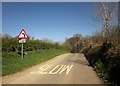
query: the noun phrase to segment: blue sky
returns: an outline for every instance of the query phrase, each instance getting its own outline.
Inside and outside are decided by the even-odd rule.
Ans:
[[[28,34],[29,35],[34,37],[37,39],[47,38],[52,40],[55,41],[64,41],[66,37],[67,38],[71,37],[73,34],[78,33],[84,35],[82,36],[90,35],[96,30],[94,26],[93,25],[92,26],[93,22],[92,18],[94,17],[93,12],[93,8],[95,3],[89,2],[55,2],[37,2],[39,3],[31,2],[26,2],[21,3],[9,2],[7,3],[3,2],[2,5],[2,28],[3,34],[7,33],[14,37],[18,35],[23,27]]]

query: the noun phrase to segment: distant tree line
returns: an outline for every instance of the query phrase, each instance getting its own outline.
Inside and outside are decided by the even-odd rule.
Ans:
[[[64,44],[71,53],[79,53],[80,49],[83,45],[83,42],[81,34],[74,34],[73,37],[67,38],[66,39]]]
[[[85,47],[92,44],[92,37],[90,36],[86,36],[84,37],[80,34],[77,33],[75,34],[71,37],[70,38],[66,38],[64,45],[65,45],[68,50],[72,53],[80,53],[81,50]]]
[[[35,40],[34,41],[33,36],[31,40],[30,38],[26,40],[26,43],[24,43],[24,51],[28,51],[39,50],[54,49],[58,49],[63,48],[65,47],[61,44],[57,42],[50,42],[50,40],[47,41],[47,39],[45,40],[37,40],[39,39]],[[8,34],[4,34],[2,37],[2,51],[9,52],[17,52],[21,51],[21,43],[20,45],[18,41],[20,40],[16,37],[12,37],[9,35]]]

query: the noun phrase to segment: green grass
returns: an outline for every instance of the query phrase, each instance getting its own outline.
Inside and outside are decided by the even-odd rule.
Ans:
[[[19,55],[15,52],[3,52],[2,55],[2,76],[5,76],[9,74],[15,73],[22,70],[26,68],[28,68],[36,64],[42,63],[43,62],[56,56],[64,53],[67,53],[67,50],[61,49],[48,49],[50,50],[36,51],[28,51],[26,56],[24,56],[24,59],[21,59],[21,56]]]

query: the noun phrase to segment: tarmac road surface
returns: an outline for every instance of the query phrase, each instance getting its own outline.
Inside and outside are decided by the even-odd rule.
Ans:
[[[79,53],[74,54],[70,53],[66,53],[68,54],[63,54],[47,61],[40,64],[34,66],[23,71],[10,75],[3,77],[3,81],[2,79],[3,84],[103,84],[102,80],[100,80],[96,73],[93,69],[92,67],[88,66],[89,64],[87,60],[86,59],[83,54]]]

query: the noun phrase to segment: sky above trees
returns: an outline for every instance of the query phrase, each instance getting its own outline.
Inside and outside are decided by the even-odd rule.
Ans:
[[[30,37],[31,35],[37,39],[41,39],[46,38],[50,39],[54,41],[63,41],[66,39],[64,38],[70,37],[74,34],[78,33],[82,35],[82,36],[91,35],[92,33],[92,32],[96,31],[96,27],[94,27],[94,23],[92,19],[94,16],[93,8],[95,3],[93,2],[35,2],[24,2],[16,3],[11,2],[5,3],[5,1],[2,5],[2,12],[3,34],[7,33],[8,34],[14,37],[18,35],[22,28],[24,28]]]

